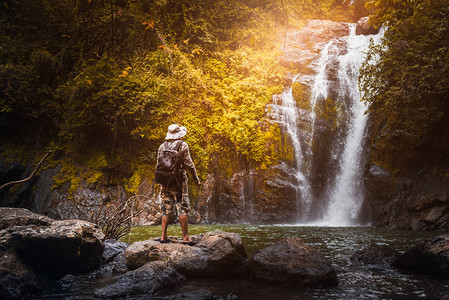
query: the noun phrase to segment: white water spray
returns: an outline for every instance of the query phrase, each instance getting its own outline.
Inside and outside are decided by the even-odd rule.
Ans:
[[[347,53],[338,57],[339,67],[338,72],[340,100],[341,98],[349,99],[350,108],[348,110],[348,131],[343,142],[344,148],[340,161],[334,187],[330,188],[330,200],[328,204],[327,211],[323,218],[323,222],[333,226],[346,226],[355,224],[364,200],[363,168],[362,161],[365,129],[366,125],[366,117],[365,113],[366,109],[364,102],[360,101],[361,96],[358,85],[359,70],[364,59],[363,51],[368,48],[371,36],[359,35],[355,35],[356,28],[355,24],[350,24],[350,35],[347,39]],[[379,40],[382,33],[374,37]]]
[[[312,201],[311,196],[310,185],[302,169],[304,164],[304,160],[298,127],[298,118],[299,120],[297,105],[292,93],[292,86],[291,88],[286,89],[279,98],[274,97],[274,105],[271,105],[276,122],[280,124],[291,138],[294,154],[295,167],[296,171],[293,175],[294,175],[297,181],[297,185],[295,186],[296,194],[295,200],[296,218],[297,222],[307,220],[310,209],[310,205]],[[291,82],[295,82],[298,76],[295,76]]]

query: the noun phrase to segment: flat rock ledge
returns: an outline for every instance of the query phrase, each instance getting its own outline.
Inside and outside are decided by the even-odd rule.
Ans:
[[[188,277],[212,277],[221,278],[248,275],[249,271],[247,264],[247,254],[239,235],[235,233],[231,233],[216,231],[191,237],[198,243],[192,246],[176,243],[168,243],[162,244],[158,241],[154,240],[150,240],[134,243],[126,249],[125,254],[127,265],[130,270],[136,269],[149,262],[158,261],[164,261],[169,263],[180,273]]]
[[[69,273],[84,273],[96,269],[101,265],[104,246],[104,235],[97,225],[85,221],[73,220],[56,221],[41,215],[35,214],[28,210],[19,208],[0,208],[0,299],[18,299],[27,298],[44,290],[57,279]]]
[[[393,263],[394,266],[400,269],[427,274],[438,277],[449,278],[449,233],[441,235],[435,237],[435,238],[424,241],[417,244],[398,257]]]
[[[277,282],[291,284],[298,286],[311,287],[321,287],[338,286],[337,274],[330,262],[325,259],[318,251],[302,242],[298,237],[291,237],[280,241],[268,247],[258,251],[250,260],[250,264],[253,274],[256,278],[273,282]]]

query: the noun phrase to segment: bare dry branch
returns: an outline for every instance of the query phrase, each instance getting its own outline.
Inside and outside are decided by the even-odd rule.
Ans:
[[[27,178],[20,180],[16,181],[12,181],[4,184],[1,186],[0,185],[0,190],[8,186],[16,184],[24,183],[32,179],[33,178],[43,162],[52,152],[52,150],[50,150],[44,155],[38,164],[35,168],[31,175]]]

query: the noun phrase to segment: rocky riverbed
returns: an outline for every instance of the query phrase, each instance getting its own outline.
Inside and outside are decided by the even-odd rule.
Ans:
[[[295,237],[282,239],[268,247],[259,250],[249,257],[240,236],[231,232],[215,231],[191,236],[196,243],[192,246],[181,244],[173,237],[170,243],[162,244],[154,238],[130,244],[113,240],[105,240],[100,228],[94,224],[77,220],[57,221],[24,209],[10,208],[0,208],[0,274],[1,298],[16,299],[27,297],[44,297],[48,295],[77,295],[84,298],[105,298],[134,297],[164,295],[162,299],[237,299],[230,289],[227,294],[214,295],[212,291],[200,288],[173,294],[167,292],[188,282],[207,279],[230,280],[238,278],[243,281],[298,288],[331,288],[338,284],[337,272],[331,262],[316,249]],[[396,250],[374,245],[354,254],[352,259],[355,264],[393,265],[404,270],[448,278],[449,274],[449,235],[445,234],[422,242],[400,255]]]

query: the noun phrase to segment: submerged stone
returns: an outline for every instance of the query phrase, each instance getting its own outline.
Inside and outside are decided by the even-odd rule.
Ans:
[[[292,237],[280,241],[268,247],[258,251],[250,260],[250,266],[255,277],[259,279],[275,282],[294,284],[300,286],[334,286],[338,285],[338,281],[336,272],[329,262],[316,250],[306,244],[296,237]]]
[[[181,293],[169,296],[163,297],[158,297],[158,299],[165,300],[181,300],[179,299],[186,300],[211,300],[215,299],[212,292],[208,290],[203,289],[199,289],[199,290],[188,292]]]
[[[432,275],[447,278],[449,278],[449,234],[444,234],[419,243],[411,248],[400,256],[394,261],[393,265],[398,268]]]
[[[397,258],[401,254],[397,250],[389,246],[385,245],[380,245],[374,244],[363,249],[355,252],[351,257],[351,261],[358,263],[369,264],[381,264],[390,263]]]

